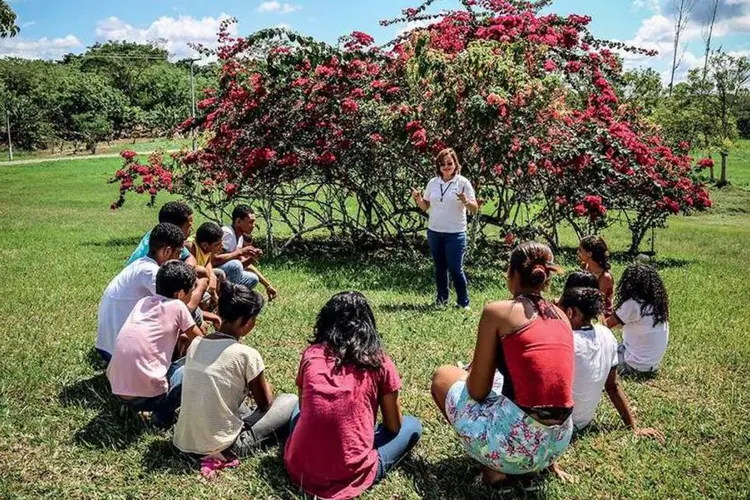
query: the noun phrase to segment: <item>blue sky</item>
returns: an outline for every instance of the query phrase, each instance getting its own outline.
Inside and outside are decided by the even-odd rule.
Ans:
[[[379,20],[398,16],[403,8],[416,6],[419,0],[223,0],[216,1],[184,0],[131,0],[127,2],[94,0],[10,0],[22,30],[19,36],[10,40],[0,40],[0,54],[32,58],[56,59],[69,52],[80,52],[93,43],[110,39],[124,39],[143,42],[159,39],[176,58],[191,55],[187,42],[197,42],[212,46],[219,21],[229,15],[238,19],[237,34],[247,34],[259,28],[282,25],[329,42],[335,42],[339,35],[356,30],[368,32],[380,43],[390,40],[402,27],[381,28],[378,24]],[[549,10],[562,14],[576,13],[590,15],[593,19],[591,28],[595,36],[629,42],[647,48],[660,50],[657,58],[628,57],[625,64],[630,67],[651,66],[665,73],[671,56],[672,24],[671,0],[556,0]],[[720,0],[720,12],[715,31],[715,46],[721,45],[725,51],[750,55],[750,0]],[[691,68],[701,65],[703,48],[702,21],[707,15],[712,0],[697,0],[692,21],[685,34],[686,45],[681,53],[682,63],[679,73],[680,78]],[[437,0],[434,11],[456,6],[456,0]]]

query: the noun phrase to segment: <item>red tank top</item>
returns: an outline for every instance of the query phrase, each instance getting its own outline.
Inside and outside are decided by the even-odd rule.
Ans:
[[[512,395],[506,393],[504,387],[503,393],[514,401],[519,407],[530,408],[550,407],[559,408],[572,408],[574,404],[572,387],[574,372],[574,343],[572,331],[566,322],[559,318],[551,305],[541,299],[537,300],[527,299],[533,302],[537,309],[539,315],[514,333],[500,337],[502,351],[500,363],[506,365],[500,368],[509,379]]]

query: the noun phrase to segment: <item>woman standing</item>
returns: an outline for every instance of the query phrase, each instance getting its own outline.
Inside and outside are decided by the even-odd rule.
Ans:
[[[465,309],[469,309],[469,301],[467,280],[463,268],[463,263],[466,247],[467,208],[471,213],[476,213],[479,209],[473,188],[469,180],[460,175],[461,168],[455,151],[450,147],[439,152],[436,158],[437,176],[429,181],[423,194],[416,189],[412,189],[412,196],[421,210],[429,212],[429,219],[427,236],[434,262],[437,288],[436,305],[447,305],[449,298],[449,274],[456,290],[457,306]]]
[[[569,445],[573,428],[571,415],[573,407],[574,341],[570,324],[564,312],[543,298],[542,294],[552,273],[560,272],[547,245],[529,241],[518,246],[512,253],[507,276],[508,287],[514,299],[490,303],[485,307],[479,325],[473,361],[468,372],[454,366],[440,366],[433,376],[431,392],[437,406],[460,437],[465,451],[484,466],[484,482],[494,484],[505,480],[507,475],[522,475],[538,472],[548,467],[559,476],[566,476],[553,464]],[[503,375],[502,388],[494,381],[497,370]]]

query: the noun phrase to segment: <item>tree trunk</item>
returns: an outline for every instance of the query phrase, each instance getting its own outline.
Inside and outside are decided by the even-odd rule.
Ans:
[[[723,151],[719,154],[721,154],[721,171],[720,176],[719,185],[723,186],[727,184],[727,178],[726,171],[728,152]]]

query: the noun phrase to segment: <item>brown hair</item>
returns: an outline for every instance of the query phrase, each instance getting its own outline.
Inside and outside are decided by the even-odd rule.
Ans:
[[[606,271],[609,271],[611,267],[609,260],[610,256],[607,245],[603,238],[597,235],[593,235],[582,238],[579,245],[587,252],[591,252],[591,259]]]
[[[435,158],[435,162],[437,174],[439,177],[442,175],[441,170],[442,161],[444,157],[449,156],[451,157],[455,165],[456,169],[454,175],[459,175],[461,172],[461,166],[459,162],[457,154],[453,148],[445,148],[438,153]]]
[[[510,258],[509,269],[510,273],[519,273],[522,287],[540,291],[544,288],[552,274],[561,272],[562,268],[554,264],[554,257],[552,252],[548,246],[542,243],[530,241],[519,244],[513,251]]]

